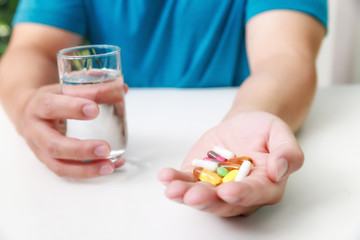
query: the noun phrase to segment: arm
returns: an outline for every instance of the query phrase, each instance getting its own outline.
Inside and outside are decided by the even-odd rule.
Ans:
[[[60,49],[74,45],[78,45],[81,41],[81,36],[76,35],[60,29],[41,25],[24,23],[15,26],[11,38],[9,45],[4,55],[1,60],[0,69],[0,95],[3,106],[21,135],[22,132],[19,120],[24,109],[30,98],[38,88],[42,86],[57,83],[59,82],[58,78],[56,54]]]
[[[170,168],[162,170],[158,176],[159,180],[167,185],[165,195],[169,198],[201,210],[221,216],[249,215],[261,207],[267,205],[275,204],[281,201],[289,175],[300,168],[303,162],[304,156],[301,149],[296,140],[294,133],[302,124],[309,110],[314,94],[316,85],[315,60],[324,32],[323,26],[314,19],[307,15],[291,11],[269,11],[253,17],[246,26],[246,41],[251,74],[245,82],[240,86],[232,107],[221,123],[206,132],[190,150],[183,163],[181,172]],[[200,158],[215,145],[223,146],[233,152],[238,156],[249,156],[253,158],[256,166],[242,182],[228,182],[216,187],[206,183],[195,182],[191,169],[192,159]]]
[[[246,32],[246,43],[251,75],[240,87],[231,110],[226,117],[227,118],[235,115],[239,112],[246,110],[259,110],[268,112],[279,117],[287,123],[293,131],[297,131],[302,124],[309,110],[316,88],[316,57],[325,33],[325,31],[321,24],[311,17],[307,15],[297,12],[276,10],[263,13],[253,18],[247,23]]]

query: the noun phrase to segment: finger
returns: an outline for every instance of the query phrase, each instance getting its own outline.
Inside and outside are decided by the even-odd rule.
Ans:
[[[290,174],[299,169],[303,164],[304,159],[304,155],[294,135],[291,131],[287,126],[277,125],[279,126],[275,126],[270,134],[269,147],[269,155],[267,163],[267,172],[270,179],[275,182],[278,182],[285,178]]]
[[[124,165],[126,161],[125,162],[125,158],[122,157],[122,158],[114,163],[114,167],[117,168],[122,167]]]
[[[43,153],[40,149],[33,145],[32,144],[32,148],[35,154],[41,162],[42,162],[53,172],[60,177],[83,178],[92,178],[105,175],[111,174],[114,170],[114,165],[111,161],[107,160],[103,160],[87,162],[70,161],[66,161],[52,158]]]
[[[46,93],[39,96],[34,103],[34,107],[37,117],[44,119],[76,119],[89,120],[95,118],[99,113],[99,109],[96,103],[92,101],[87,99],[79,98],[58,94]]]
[[[241,206],[245,208],[250,208],[255,206],[259,206],[279,203],[283,195],[284,184],[286,184],[286,180],[281,183],[275,183],[270,180],[266,175],[261,176],[260,174],[256,175],[255,174],[248,177],[241,182],[231,182],[225,183],[218,187],[218,194],[219,198],[223,199],[226,203],[237,206]]]
[[[192,185],[184,194],[183,198],[184,204],[188,205],[202,211],[210,212],[211,213],[222,216],[224,211],[229,207],[218,197],[217,192],[217,188],[211,184],[207,182],[197,182]]]
[[[66,88],[63,88],[63,93],[66,95],[76,97],[89,99],[99,104],[120,102],[123,101],[126,88],[122,81],[107,81],[101,84],[70,85],[66,85]]]
[[[165,192],[165,196],[171,200],[179,203],[183,203],[189,206],[197,209],[203,211],[209,212],[216,215],[224,217],[236,216],[242,214],[249,215],[260,207],[257,206],[245,207],[233,205],[229,204],[218,197],[217,190],[214,186],[207,182],[195,182],[197,183],[186,182],[179,180],[175,180],[168,184]]]
[[[205,182],[198,182],[191,185],[184,194],[183,199],[184,204],[186,204],[199,210],[208,212],[218,216],[225,217],[236,216],[244,214],[250,214],[256,210],[259,206],[254,206],[246,207],[234,205],[228,203],[219,198],[218,189],[209,183]]]
[[[109,160],[92,161],[87,163],[71,161],[67,161],[56,159],[52,159],[45,162],[45,163],[50,170],[54,172],[57,176],[61,177],[84,178],[92,178],[112,174],[115,168],[113,163]]]
[[[69,138],[62,135],[57,131],[47,126],[46,124],[39,123],[34,125],[32,130],[32,140],[38,148],[42,149],[49,157],[62,159],[77,160],[103,159],[109,156],[111,149],[110,145],[106,142],[102,140],[98,140],[94,139],[90,140],[81,140],[73,138]]]
[[[194,183],[186,182],[179,180],[175,180],[171,182],[170,182],[167,187],[165,191],[165,196],[171,200],[175,201],[176,202],[183,203],[183,198],[186,192],[192,187]]]
[[[126,84],[124,84],[124,88],[125,94],[127,94],[129,90],[129,86]]]
[[[165,191],[165,196],[170,199],[178,202],[182,202],[193,207],[201,209],[206,205],[208,205],[216,199],[216,194],[213,186],[206,182],[198,182],[194,183],[190,182],[186,182],[179,180],[175,180],[170,182]]]
[[[179,171],[175,169],[171,168],[164,168],[159,172],[158,177],[157,175],[159,181],[166,185],[173,181],[178,180],[184,181],[187,182],[195,182],[196,180],[192,173],[190,172]]]
[[[214,188],[210,183],[204,182],[194,182],[178,180],[177,179],[169,182],[165,191],[165,196],[170,199],[177,202],[184,203],[191,206],[196,208],[203,209],[204,205],[210,205],[210,203],[215,201],[217,197]],[[187,178],[186,175],[183,175],[183,177]]]

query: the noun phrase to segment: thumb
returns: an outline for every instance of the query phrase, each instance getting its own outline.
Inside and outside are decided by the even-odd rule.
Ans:
[[[294,135],[287,127],[283,127],[276,130],[276,134],[270,136],[268,145],[269,151],[269,157],[267,163],[267,173],[269,178],[274,182],[278,182],[284,179],[289,175],[299,169],[303,165],[304,159],[304,155]]]

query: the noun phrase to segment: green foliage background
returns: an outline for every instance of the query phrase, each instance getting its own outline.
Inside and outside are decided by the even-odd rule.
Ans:
[[[18,3],[18,0],[0,0],[0,57],[4,52],[5,50],[10,37],[11,29],[11,22]]]

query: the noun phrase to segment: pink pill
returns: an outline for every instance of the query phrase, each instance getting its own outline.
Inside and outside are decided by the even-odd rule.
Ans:
[[[213,151],[209,151],[207,154],[208,157],[222,162],[226,162],[227,160],[218,154]]]

